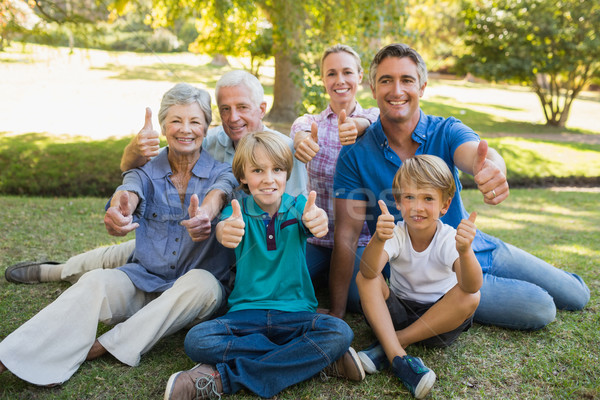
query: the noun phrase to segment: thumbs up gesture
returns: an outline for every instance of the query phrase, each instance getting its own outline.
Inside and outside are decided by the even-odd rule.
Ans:
[[[243,219],[239,202],[235,199],[231,202],[232,210],[232,215],[228,218],[220,222],[217,226],[216,232],[217,240],[224,246],[230,248],[236,248],[241,241],[245,233],[245,224]]]
[[[456,248],[459,254],[463,254],[470,250],[472,242],[475,236],[476,232],[476,228],[475,221],[477,216],[477,212],[472,212],[468,219],[463,219],[457,228],[456,233]]]
[[[393,237],[393,231],[395,227],[394,216],[390,214],[390,213],[384,201],[380,199],[378,202],[381,212],[376,225],[376,231],[375,235],[380,241],[384,242]]]
[[[305,225],[315,237],[319,238],[325,236],[328,232],[328,216],[324,210],[316,206],[315,202],[317,195],[315,191],[310,191],[303,213],[302,220]]]
[[[181,222],[182,226],[186,227],[188,233],[194,242],[199,242],[208,239],[211,233],[211,222],[207,214],[199,205],[199,199],[197,194],[193,194],[190,199],[190,204],[188,208],[189,219]]]
[[[487,158],[489,150],[486,140],[481,140],[478,145],[477,153],[473,162],[473,174],[474,180],[483,196],[485,203],[494,205],[498,204],[507,198],[509,194],[508,182],[505,175],[496,164]]]
[[[143,127],[137,135],[135,141],[135,150],[139,155],[147,158],[148,160],[154,156],[158,155],[160,142],[159,137],[159,133],[153,129],[152,118],[152,110],[147,106],[145,116],[145,122]]]
[[[139,227],[139,223],[133,223],[133,216],[132,214],[136,207],[139,199],[136,194],[125,191],[119,191],[114,194],[111,205],[106,212],[104,218],[105,227],[110,235],[115,236],[124,236]]]
[[[338,117],[338,127],[340,143],[343,145],[341,146],[349,145],[355,143],[356,139],[358,135],[358,130],[353,118],[347,118],[347,115],[345,109],[342,109]]]
[[[296,147],[295,152],[295,157],[302,162],[306,163],[312,160],[317,153],[320,149],[318,142],[318,126],[316,122],[312,122],[311,127],[311,132],[305,138],[300,141]]]

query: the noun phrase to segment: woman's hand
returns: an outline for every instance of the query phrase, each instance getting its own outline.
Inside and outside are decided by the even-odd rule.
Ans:
[[[245,224],[243,220],[239,203],[235,198],[231,203],[232,207],[232,215],[218,224],[216,230],[217,240],[224,246],[230,248],[236,248],[241,241],[245,233]]]
[[[303,163],[307,163],[313,159],[320,149],[318,142],[318,126],[316,122],[311,123],[311,132],[295,146],[295,157]]]
[[[133,211],[137,205],[137,197],[135,194],[124,191],[118,191],[114,196],[110,206],[105,214],[104,220],[105,226],[109,234],[113,236],[124,236],[139,227],[139,223],[133,223]],[[130,196],[136,196],[134,198],[130,200]],[[118,199],[118,204],[116,204],[116,199]]]

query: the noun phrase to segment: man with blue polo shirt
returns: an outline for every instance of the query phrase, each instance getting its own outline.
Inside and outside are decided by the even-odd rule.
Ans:
[[[423,95],[427,82],[427,71],[423,60],[417,52],[404,44],[395,44],[384,47],[375,57],[370,68],[370,82],[373,95],[380,109],[380,117],[354,145],[343,148],[338,159],[334,181],[335,203],[335,239],[330,280],[337,282],[331,293],[331,312],[340,317],[344,315],[347,289],[350,281],[353,277],[352,262],[360,228],[365,220],[373,234],[380,211],[376,200],[383,199],[398,221],[401,217],[395,206],[391,190],[393,176],[404,160],[418,154],[431,154],[441,157],[453,172],[457,186],[450,208],[442,221],[456,228],[462,218],[469,218],[460,197],[459,169],[472,175],[487,204],[497,205],[508,197],[509,192],[504,161],[496,151],[487,147],[474,131],[454,118],[444,118],[426,115],[419,107],[419,99]],[[530,254],[498,239],[478,231],[472,245],[484,272],[480,303],[475,315],[475,321],[513,329],[534,330],[542,328],[553,320],[557,309],[581,310],[589,300],[589,289],[579,276],[560,270]]]

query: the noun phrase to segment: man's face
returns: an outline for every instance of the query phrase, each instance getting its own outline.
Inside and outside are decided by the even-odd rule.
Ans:
[[[266,110],[266,102],[256,105],[251,96],[251,91],[244,85],[239,85],[234,87],[224,87],[220,88],[217,100],[217,103],[224,130],[235,145],[246,135],[251,132],[259,131],[263,129],[262,120]]]
[[[375,80],[374,86],[371,87],[373,96],[379,106],[382,122],[397,123],[403,123],[419,117],[419,99],[423,95],[426,84],[420,85],[417,68],[417,65],[409,58],[387,57],[378,65]]]

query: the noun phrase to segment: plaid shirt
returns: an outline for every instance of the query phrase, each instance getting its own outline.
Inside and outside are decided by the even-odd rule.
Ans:
[[[318,126],[318,142],[320,149],[314,158],[306,164],[308,175],[308,191],[315,190],[317,194],[316,205],[326,211],[329,218],[329,231],[327,235],[321,238],[312,237],[308,239],[311,244],[329,248],[333,248],[334,215],[333,210],[334,197],[333,190],[333,180],[337,159],[342,146],[339,139],[337,115],[333,111],[329,105],[324,111],[317,115],[306,114],[296,119],[291,128],[290,138],[294,139],[296,133],[302,131],[310,132],[312,122],[316,122]],[[363,117],[372,123],[376,121],[379,115],[379,108],[363,109],[357,102],[354,110],[348,117]],[[364,224],[357,246],[367,246],[370,236],[366,223]]]

